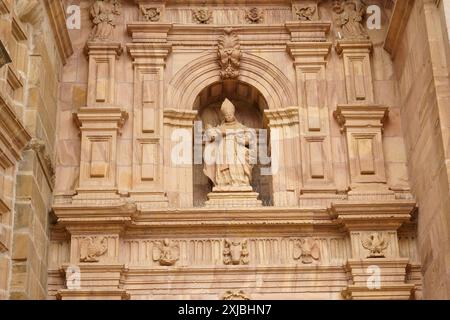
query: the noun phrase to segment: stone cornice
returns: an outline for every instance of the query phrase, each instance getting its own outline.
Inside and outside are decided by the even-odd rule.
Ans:
[[[298,107],[291,107],[282,109],[274,110],[265,110],[264,113],[270,122],[269,125],[270,127],[281,126],[285,125],[298,124],[299,122],[299,111]]]
[[[49,18],[51,27],[54,34],[55,39],[57,48],[61,58],[63,64],[66,64],[68,58],[72,55],[74,51],[72,45],[67,28],[66,24],[66,20],[65,11],[61,0],[44,0],[45,7]]]
[[[191,127],[193,126],[193,122],[197,116],[198,112],[194,110],[183,110],[167,109],[165,110],[164,111],[164,124],[179,127]]]
[[[336,221],[344,225],[349,230],[372,230],[396,230],[404,223],[409,221],[416,205],[415,202],[404,200],[396,200],[398,201],[375,202],[370,201],[364,202],[337,202],[332,204],[331,209],[331,214]]]
[[[285,23],[286,28],[291,34],[291,42],[302,41],[325,41],[331,27],[331,22],[325,21],[289,21]]]
[[[390,53],[392,57],[395,57],[398,47],[402,42],[398,40],[403,34],[411,12],[415,0],[403,0],[401,1],[396,1],[392,16],[390,22],[386,35],[384,45],[384,49]]]
[[[336,43],[336,51],[338,54],[342,54],[345,50],[345,53],[359,53],[364,52],[371,53],[373,49],[373,45],[372,41],[368,40],[338,40]]]
[[[334,116],[341,127],[342,132],[349,127],[378,127],[383,128],[384,123],[388,116],[389,110],[388,106],[376,105],[366,105],[349,104],[345,105],[338,105],[337,109],[334,112]]]
[[[121,43],[117,42],[101,42],[89,41],[86,43],[85,50],[85,54],[88,55],[94,55],[109,56],[114,55],[118,57],[122,54],[123,50]]]
[[[8,102],[4,98],[2,94],[0,94],[0,167],[7,168],[12,166],[17,162],[21,160],[21,151],[32,138],[15,114]]]
[[[78,110],[78,112],[73,114],[74,119],[81,131],[86,129],[93,130],[103,130],[107,129],[114,130],[120,130],[123,126],[125,122],[128,118],[128,113],[124,111],[117,107],[83,107]]]

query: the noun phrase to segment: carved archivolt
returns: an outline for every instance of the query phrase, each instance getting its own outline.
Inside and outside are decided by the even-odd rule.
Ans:
[[[267,103],[269,109],[279,109],[285,106],[291,106],[297,104],[296,94],[293,85],[283,72],[269,61],[250,53],[243,53],[240,63],[240,71],[239,80],[247,84],[252,86],[259,91]],[[193,107],[195,100],[202,90],[212,84],[221,80],[220,75],[221,68],[217,62],[217,54],[207,53],[193,60],[184,66],[173,78],[170,82],[169,86],[167,106],[172,109],[184,108],[189,109]]]
[[[172,241],[167,239],[163,240],[165,241],[160,242],[156,242],[153,248],[153,260],[158,261],[161,266],[171,266],[175,264],[179,259],[179,255],[180,251],[179,246]]]
[[[317,240],[310,238],[304,238],[297,241],[294,246],[294,260],[300,260],[304,264],[310,264],[315,261],[319,260],[320,255],[319,246]]]
[[[387,248],[389,244],[389,240],[385,239],[384,235],[382,233],[376,232],[375,233],[369,234],[366,238],[362,240],[362,244],[365,249],[369,250],[370,254],[366,257],[369,258],[382,258],[386,257],[384,252]]]
[[[234,79],[238,77],[239,73],[240,61],[242,56],[242,52],[240,48],[239,38],[233,30],[232,28],[226,28],[223,35],[219,38],[218,50],[218,54],[219,64],[221,68],[220,74],[222,79]]]
[[[228,239],[224,241],[223,261],[225,265],[245,265],[249,263],[248,240],[228,240]]]
[[[107,238],[103,236],[90,236],[84,238],[80,240],[80,262],[98,262],[100,256],[104,255],[107,251]]]

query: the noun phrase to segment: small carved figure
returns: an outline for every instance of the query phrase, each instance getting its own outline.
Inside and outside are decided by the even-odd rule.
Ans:
[[[305,239],[301,239],[295,243],[294,248],[294,259],[297,260],[301,259],[302,264],[309,264],[313,263],[314,260],[319,260],[320,254],[319,247],[317,241],[311,238],[303,238]]]
[[[310,21],[314,20],[314,15],[317,9],[315,6],[305,6],[301,7],[296,7],[295,9],[298,20],[303,21]]]
[[[107,237],[102,237],[91,236],[83,238],[80,242],[80,262],[99,262],[99,257],[105,254],[107,250]]]
[[[238,265],[240,264],[245,265],[249,263],[249,253],[247,247],[248,241],[246,240],[241,241],[235,240],[225,240],[225,244],[223,253],[224,259],[224,265]]]
[[[262,23],[263,21],[263,11],[260,9],[256,7],[253,7],[253,8],[246,10],[246,14],[245,16],[248,23],[255,24]]]
[[[121,7],[120,0],[96,0],[91,8],[90,13],[94,27],[90,36],[90,41],[107,41],[111,40],[112,34],[115,27],[115,16],[121,14]]]
[[[151,7],[143,5],[142,4],[140,8],[144,18],[147,21],[156,22],[160,20],[160,18],[161,12],[159,8],[155,7]]]
[[[332,5],[333,11],[334,21],[338,34],[338,38],[349,39],[367,39],[368,35],[366,30],[364,27],[363,22],[366,10],[366,6],[359,0],[334,0]]]
[[[222,79],[234,79],[239,76],[239,72],[240,62],[242,55],[238,36],[234,33],[232,28],[226,28],[223,35],[219,38],[218,49],[218,54],[219,64],[221,68],[221,75]]]
[[[381,233],[377,232],[370,234],[366,239],[362,240],[362,244],[364,248],[370,251],[368,258],[384,258],[385,256],[384,252],[388,246],[389,245],[389,241],[385,239]]]
[[[206,8],[200,8],[202,9],[193,10],[193,15],[194,21],[200,24],[208,24],[211,22],[212,18],[212,11]]]
[[[162,242],[156,242],[153,248],[153,260],[159,262],[161,266],[173,266],[179,259],[179,246],[171,241],[166,239]]]

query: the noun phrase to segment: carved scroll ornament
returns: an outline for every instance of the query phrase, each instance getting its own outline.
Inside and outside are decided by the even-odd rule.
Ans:
[[[240,61],[242,56],[242,52],[240,48],[239,38],[233,30],[232,28],[227,28],[223,31],[225,32],[219,39],[218,50],[218,54],[219,64],[221,68],[220,74],[223,80],[230,79],[234,79],[238,77],[239,73]]]

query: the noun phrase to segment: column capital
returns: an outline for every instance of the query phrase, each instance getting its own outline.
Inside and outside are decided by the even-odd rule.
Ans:
[[[368,40],[338,40],[336,43],[336,52],[340,55],[344,53],[371,53],[373,49],[373,45],[372,41]]]
[[[323,21],[289,21],[284,24],[286,28],[291,34],[291,42],[326,42],[326,37],[330,31],[331,26],[331,22]]]
[[[103,42],[93,41],[89,41],[86,43],[85,50],[85,54],[89,56],[91,55],[112,56],[110,55],[116,56],[117,59],[121,54],[122,54],[123,50],[121,43],[117,42]]]

